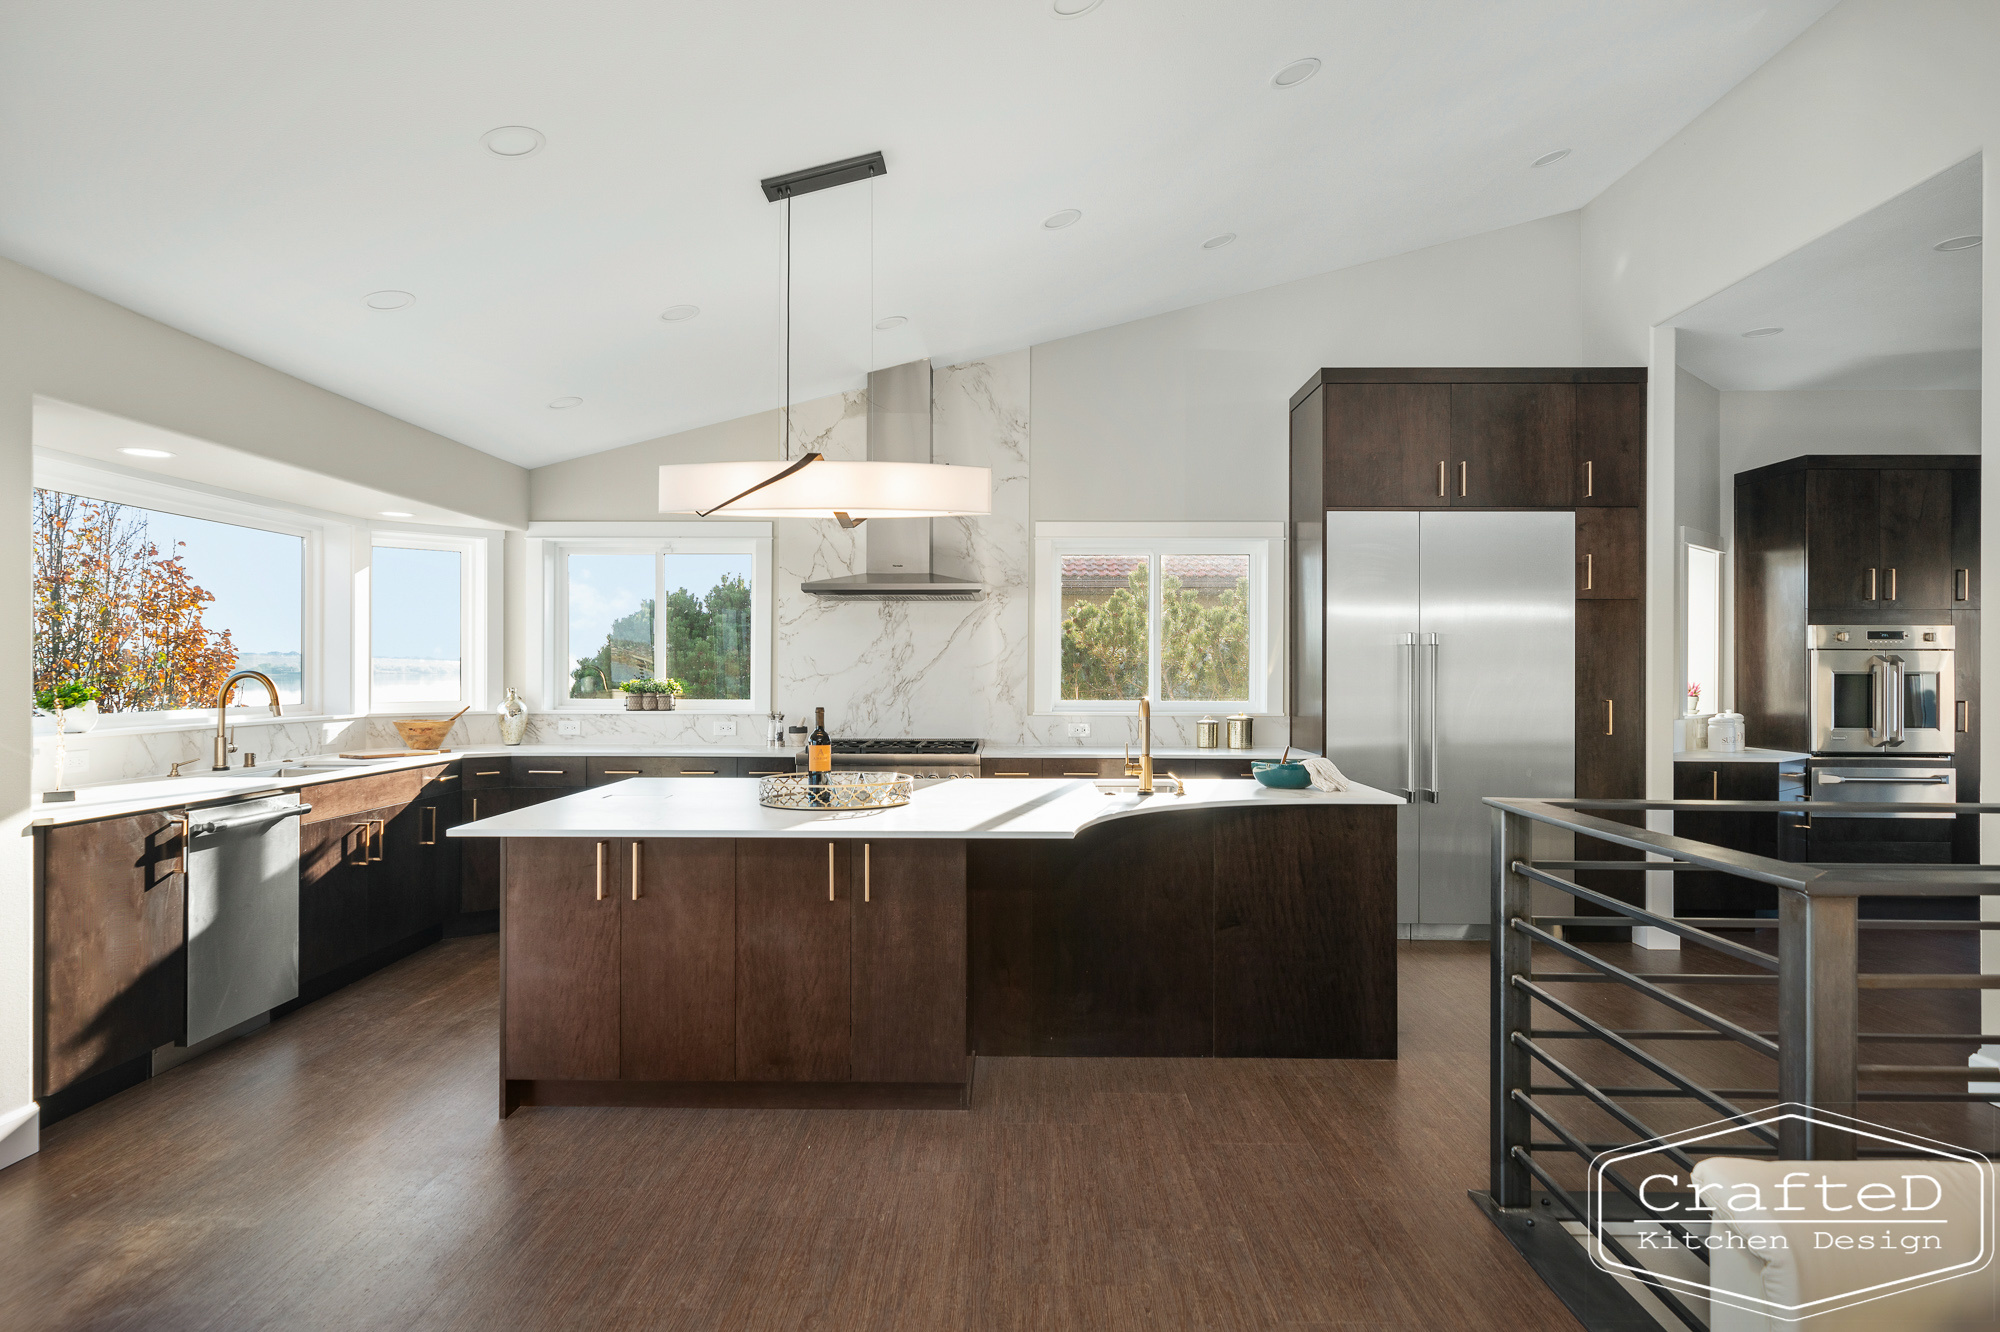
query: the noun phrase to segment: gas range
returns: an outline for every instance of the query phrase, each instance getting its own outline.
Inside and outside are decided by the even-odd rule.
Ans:
[[[937,780],[978,777],[980,742],[972,740],[836,739],[832,745],[835,770],[901,771],[921,780]]]

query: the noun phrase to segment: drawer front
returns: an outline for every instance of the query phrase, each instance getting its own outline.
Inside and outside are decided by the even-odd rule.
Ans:
[[[678,760],[666,757],[650,756],[592,756],[586,759],[587,785],[596,786],[637,777],[652,778],[676,776]],[[537,767],[552,766],[536,763]]]
[[[1169,772],[1182,778],[1193,780],[1224,779],[1248,779],[1252,777],[1250,759],[1166,759],[1156,758],[1153,763],[1156,773]]]
[[[689,778],[719,777],[732,778],[739,775],[740,760],[734,757],[679,756],[665,759],[673,770],[664,775]]]
[[[460,785],[467,790],[501,789],[509,785],[512,760],[506,757],[490,758],[470,758],[463,760],[460,766]],[[555,766],[539,764],[535,766]]]
[[[794,773],[798,770],[795,759],[786,754],[775,754],[768,757],[741,758],[737,760],[739,775],[746,778],[760,778],[765,776]]]
[[[1040,778],[1043,774],[1044,760],[1037,758],[982,759],[980,777],[985,778],[1013,779],[1028,778]]]
[[[1042,765],[1042,776],[1055,779],[1104,778],[1123,778],[1123,760],[1114,758],[1046,758],[1040,761]]]
[[[396,772],[314,784],[301,789],[300,799],[312,807],[302,818],[302,824],[314,824],[364,811],[406,804],[415,799],[425,783],[420,769],[410,769]]]
[[[462,784],[461,767],[458,762],[446,764],[432,765],[418,770],[420,782],[420,798],[428,798],[455,795]]]
[[[565,756],[557,758],[529,758],[516,756],[510,760],[512,786],[516,788],[565,787],[582,787],[586,781],[586,759],[581,756]]]

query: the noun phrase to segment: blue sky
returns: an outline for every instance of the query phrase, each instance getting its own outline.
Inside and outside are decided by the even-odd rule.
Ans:
[[[377,546],[372,550],[371,594],[373,605],[370,652],[373,657],[400,658],[458,659],[460,655],[461,597],[461,555],[454,551],[419,550]]]
[[[140,508],[136,513],[146,519],[149,539],[158,546],[163,557],[174,553],[173,543],[186,542],[180,552],[192,580],[216,598],[204,611],[203,623],[212,630],[230,630],[238,652],[297,652],[301,650],[301,606],[303,586],[303,538]]]
[[[641,603],[654,595],[653,556],[647,554],[577,555],[569,558],[569,648],[572,661],[595,654],[602,647],[613,620],[639,609]],[[697,596],[705,595],[727,573],[749,579],[753,570],[750,554],[676,554],[667,557],[667,592],[684,588]]]

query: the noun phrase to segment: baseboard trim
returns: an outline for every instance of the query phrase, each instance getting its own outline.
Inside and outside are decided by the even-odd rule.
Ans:
[[[1490,926],[1484,923],[1472,924],[1447,924],[1399,923],[1397,927],[1397,938],[1402,941],[1486,941],[1490,939]]]
[[[0,1116],[0,1171],[39,1151],[40,1106],[33,1100]]]
[[[510,1079],[503,1087],[503,1116],[528,1107],[610,1107],[728,1109],[966,1109],[971,1083],[913,1083],[657,1082],[593,1080]]]

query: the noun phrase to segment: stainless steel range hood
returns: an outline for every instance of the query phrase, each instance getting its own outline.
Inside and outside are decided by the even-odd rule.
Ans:
[[[982,599],[985,589],[982,582],[935,573],[932,566],[931,518],[878,518],[867,521],[860,530],[867,572],[803,583],[802,592],[831,599],[859,601],[969,601]],[[873,461],[932,463],[931,368],[927,359],[872,372],[868,379],[868,460]]]

